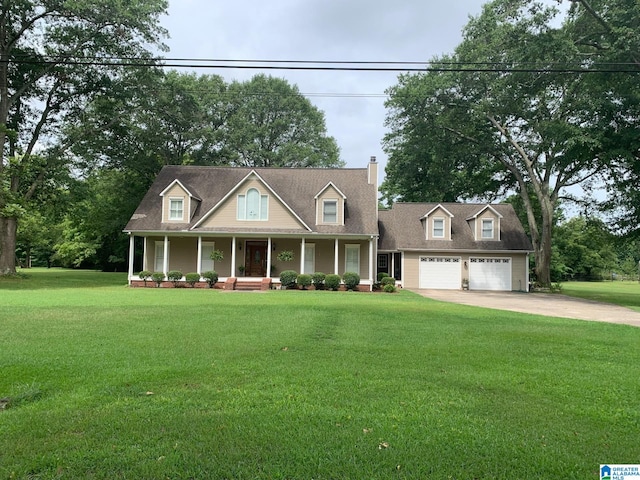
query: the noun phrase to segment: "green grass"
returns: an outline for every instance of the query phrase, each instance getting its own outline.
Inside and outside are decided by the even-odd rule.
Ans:
[[[568,282],[562,284],[562,293],[571,296],[624,306],[640,312],[640,283],[629,281],[607,281],[605,282]]]
[[[0,397],[9,401],[0,413],[0,478],[246,479],[255,478],[321,479],[390,478],[468,479],[597,478],[599,463],[637,463],[640,456],[640,387],[640,329],[628,326],[526,315],[437,302],[406,292],[394,295],[361,293],[276,291],[264,293],[237,293],[184,289],[128,289],[122,274],[35,271],[26,279],[0,280]]]

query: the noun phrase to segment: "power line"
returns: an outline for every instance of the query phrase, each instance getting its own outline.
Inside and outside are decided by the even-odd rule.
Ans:
[[[40,65],[76,65],[132,67],[149,67],[207,69],[242,69],[275,70],[328,71],[395,72],[463,72],[476,73],[559,73],[576,74],[599,73],[617,73],[636,74],[640,72],[635,63],[592,63],[588,67],[578,66],[569,66],[559,63],[543,64],[532,62],[476,62],[410,61],[406,62],[396,61],[372,61],[286,60],[218,59],[120,57],[50,57],[34,58],[30,56],[18,56],[4,62]]]

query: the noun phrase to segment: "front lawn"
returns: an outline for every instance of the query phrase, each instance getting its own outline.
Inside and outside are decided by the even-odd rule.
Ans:
[[[572,296],[608,303],[616,304],[630,308],[640,312],[640,282],[626,281],[604,281],[602,282],[568,282],[562,284],[562,293]]]
[[[466,479],[597,478],[599,463],[638,463],[640,430],[640,329],[628,326],[550,318],[436,302],[405,291],[398,294],[282,291],[243,293],[185,289],[130,289],[122,274],[35,271],[28,279],[0,280],[0,398],[7,408],[0,410],[0,478],[271,479],[401,478]]]

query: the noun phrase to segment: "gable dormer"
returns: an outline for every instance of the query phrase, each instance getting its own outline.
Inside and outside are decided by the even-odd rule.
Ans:
[[[315,196],[316,216],[316,225],[338,225],[343,226],[345,223],[345,214],[346,196],[331,181]]]
[[[236,184],[209,210],[195,224],[191,229],[205,228],[218,228],[223,227],[264,229],[273,228],[277,225],[278,228],[311,230],[300,217],[256,171],[252,170]]]
[[[445,207],[440,204],[438,205],[425,214],[422,218],[424,226],[426,240],[452,240],[452,220],[454,216]]]
[[[198,204],[201,200],[186,188],[180,181],[176,179],[165,188],[160,194],[162,198],[162,223],[188,223],[192,217]]]
[[[501,238],[501,224],[502,215],[490,205],[486,205],[479,210],[476,214],[468,218],[467,221],[473,233],[475,241],[499,241]]]

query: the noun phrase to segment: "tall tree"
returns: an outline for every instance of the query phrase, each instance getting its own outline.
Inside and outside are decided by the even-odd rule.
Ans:
[[[456,188],[461,198],[474,196],[493,197],[514,189],[522,199],[534,248],[537,280],[549,285],[554,211],[561,197],[576,201],[568,192],[568,188],[577,185],[589,188],[589,182],[605,178],[614,157],[602,154],[608,141],[597,123],[593,121],[594,111],[602,106],[587,88],[590,74],[577,74],[568,70],[577,70],[585,66],[583,57],[569,31],[558,23],[559,10],[531,0],[496,0],[484,6],[481,15],[470,20],[464,31],[463,41],[452,56],[435,59],[435,65],[446,72],[435,69],[425,74],[400,76],[398,85],[390,89],[388,124],[391,130],[384,140],[392,169],[397,157],[406,155],[405,144],[421,144],[430,152],[438,141],[437,154],[414,160],[426,162],[425,170],[434,170],[433,164],[445,171],[453,171],[470,184]],[[422,105],[427,128],[413,130],[412,112],[407,108],[406,98],[413,98]],[[386,190],[404,196],[402,185],[395,181]],[[452,71],[451,62],[466,66],[466,71]],[[429,192],[424,191],[424,200],[429,199]]]
[[[229,161],[232,165],[258,167],[335,167],[344,165],[339,158],[339,151],[334,138],[327,135],[323,113],[301,94],[296,86],[292,86],[285,80],[260,74],[245,82],[233,82],[229,87],[229,98],[231,109],[224,141]]]
[[[592,118],[602,132],[606,145],[601,154],[610,158],[615,172],[609,184],[610,201],[607,206],[615,209],[619,228],[640,237],[640,134],[640,17],[640,3],[636,0],[572,0],[566,25],[584,59],[591,64],[604,66],[610,70],[628,71],[628,74],[604,73],[590,76],[586,87],[599,106]]]
[[[17,223],[24,203],[31,199],[50,171],[70,160],[58,151],[35,156],[37,148],[43,149],[53,144],[60,124],[67,118],[80,114],[87,101],[97,95],[108,92],[110,83],[119,74],[118,58],[150,58],[148,47],[159,44],[165,32],[159,25],[159,17],[167,8],[167,0],[131,0],[127,2],[99,2],[88,0],[65,2],[57,0],[0,0],[0,274],[14,273]],[[29,184],[24,184],[23,175],[26,169],[37,174]]]

